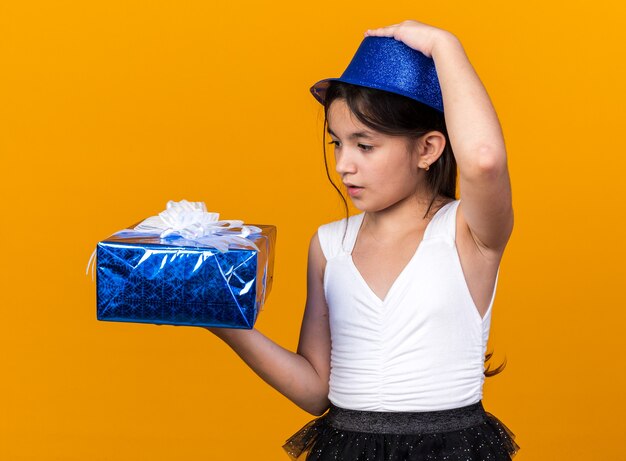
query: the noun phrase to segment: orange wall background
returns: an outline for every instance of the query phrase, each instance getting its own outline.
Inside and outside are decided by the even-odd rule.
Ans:
[[[94,283],[84,270],[96,243],[120,229],[163,210],[168,200],[203,201],[223,218],[278,226],[273,290],[255,326],[283,347],[295,351],[304,307],[307,245],[319,225],[342,217],[343,205],[325,177],[322,155],[322,110],[308,90],[316,80],[342,74],[367,29],[413,19],[453,31],[460,39],[496,106],[505,135],[514,194],[515,228],[502,263],[488,350],[494,350],[493,366],[507,358],[505,371],[485,382],[484,406],[512,429],[521,447],[518,460],[626,459],[620,441],[624,435],[624,369],[625,273],[623,172],[626,165],[622,139],[625,116],[624,12],[622,2],[421,2],[400,0],[385,4],[369,0],[342,2],[324,0],[298,5],[291,2],[27,1],[0,3],[0,137],[2,209],[0,276],[0,460],[288,460],[280,445],[312,417],[262,381],[222,342],[202,328],[97,322]]]

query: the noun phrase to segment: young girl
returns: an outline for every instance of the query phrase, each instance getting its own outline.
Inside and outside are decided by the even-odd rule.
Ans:
[[[520,450],[510,429],[482,406],[483,379],[500,371],[484,370],[485,353],[500,262],[514,223],[505,147],[497,116],[486,92],[454,34],[416,21],[406,21],[366,32],[362,44],[341,78],[321,80],[310,89],[325,108],[326,128],[334,146],[336,170],[360,214],[320,226],[309,244],[307,297],[297,354],[282,348],[257,330],[208,328],[228,344],[260,377],[310,414],[318,416],[285,442],[284,448],[292,459],[329,460],[509,460]],[[457,164],[463,199],[456,199]]]

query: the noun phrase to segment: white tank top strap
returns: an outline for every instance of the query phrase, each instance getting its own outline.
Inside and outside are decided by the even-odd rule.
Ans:
[[[456,211],[460,201],[460,199],[449,202],[438,210],[429,223],[424,234],[424,240],[437,237],[443,237],[449,239],[454,242],[456,230]]]
[[[344,244],[342,248],[342,241],[346,224],[346,218],[319,226],[317,232],[322,250],[327,261],[336,257],[346,251],[352,238],[352,234],[356,232],[354,229],[354,218],[352,215],[348,222],[348,228],[346,232],[346,236]]]

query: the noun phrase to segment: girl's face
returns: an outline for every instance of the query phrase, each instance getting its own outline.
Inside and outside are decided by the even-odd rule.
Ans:
[[[408,138],[386,135],[372,130],[359,122],[352,113],[343,99],[334,100],[328,111],[328,127],[334,148],[336,168],[355,206],[362,211],[377,211],[385,209],[415,194],[422,179],[422,170],[418,169],[418,157],[415,152],[408,152]]]

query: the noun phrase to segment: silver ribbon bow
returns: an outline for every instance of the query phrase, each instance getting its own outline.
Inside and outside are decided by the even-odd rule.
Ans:
[[[207,212],[204,202],[191,202],[184,200],[177,202],[170,200],[167,204],[166,209],[156,216],[149,217],[131,229],[126,229],[116,232],[113,236],[135,237],[139,235],[157,235],[161,238],[177,235],[187,240],[215,248],[224,254],[231,244],[254,248],[259,251],[255,243],[247,238],[251,234],[261,233],[262,229],[256,226],[244,225],[242,220],[219,220],[219,213]],[[94,249],[88,263],[86,272],[87,274],[96,253]],[[238,228],[242,230],[233,230]]]

